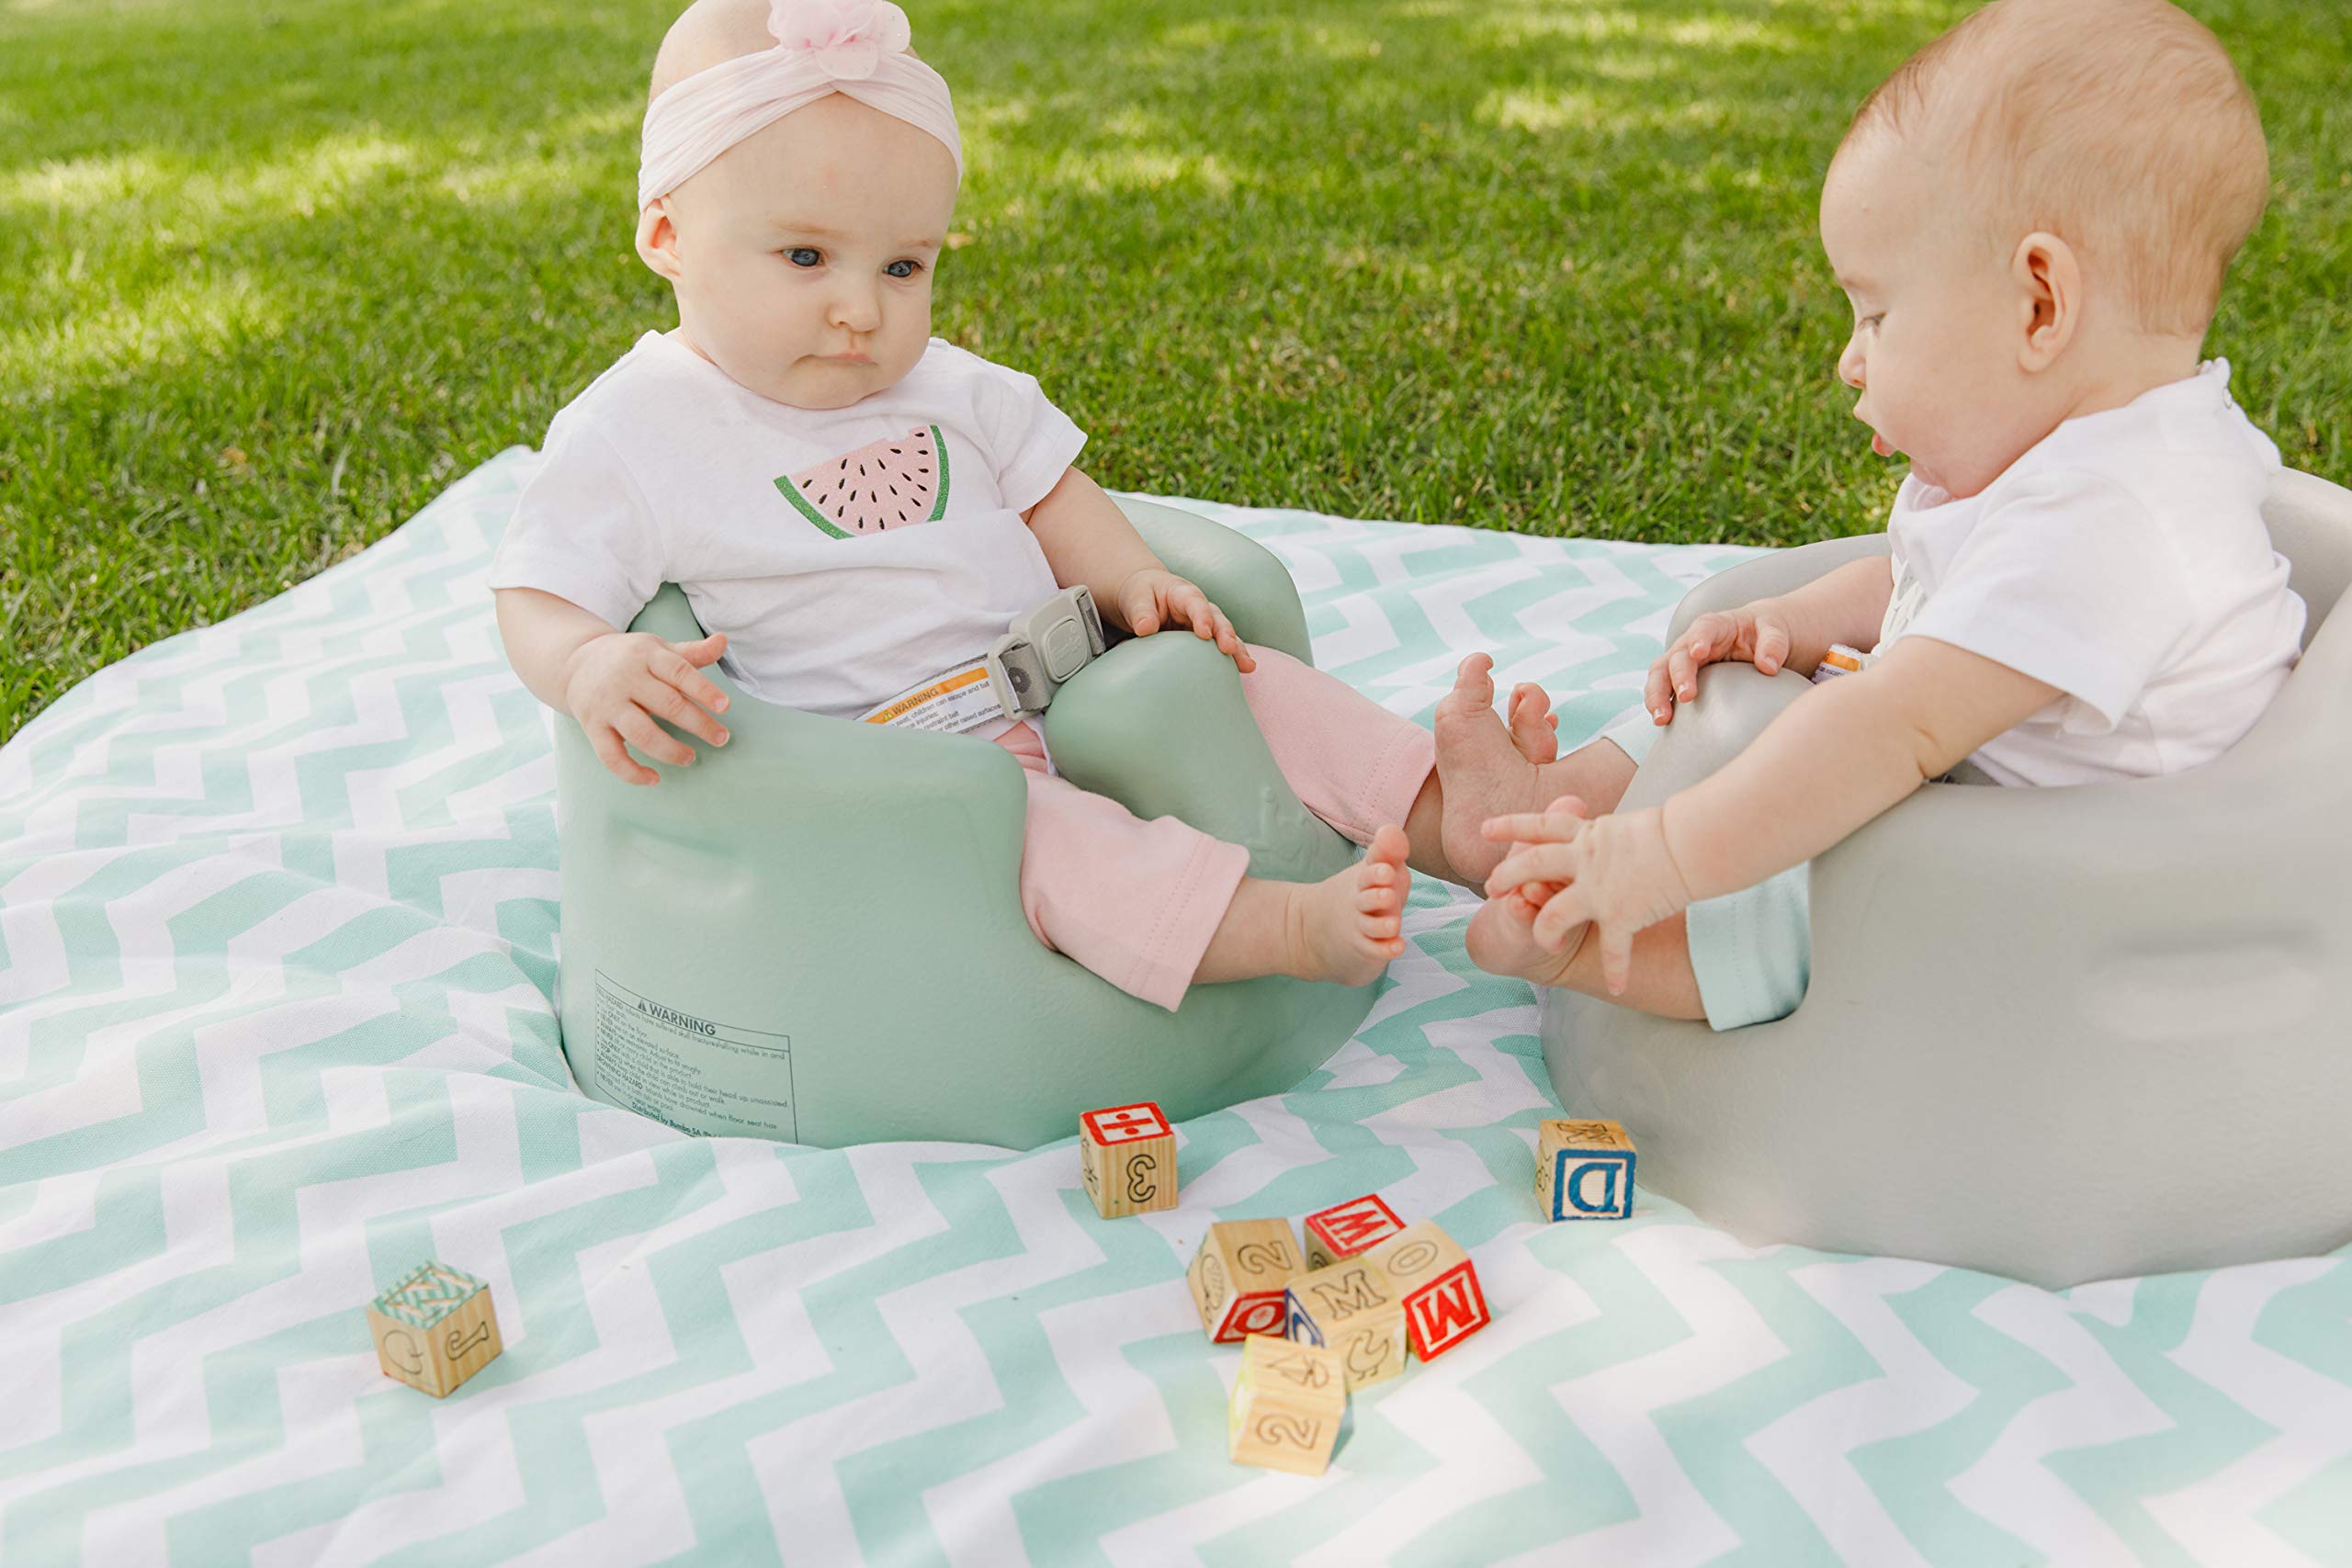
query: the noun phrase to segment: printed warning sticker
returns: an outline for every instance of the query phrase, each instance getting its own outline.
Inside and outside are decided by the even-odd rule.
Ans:
[[[599,1096],[689,1133],[752,1134],[798,1142],[789,1035],[724,1023],[660,1002],[596,972],[594,1082]]]
[[[994,694],[984,658],[973,660],[898,695],[862,716],[861,722],[937,732],[962,733],[1003,715],[1004,711]]]

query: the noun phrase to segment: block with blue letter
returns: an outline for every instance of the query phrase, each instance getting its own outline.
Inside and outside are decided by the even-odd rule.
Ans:
[[[1633,1213],[1635,1156],[1634,1142],[1619,1122],[1605,1120],[1554,1119],[1540,1123],[1534,1188],[1547,1220],[1624,1219]]]

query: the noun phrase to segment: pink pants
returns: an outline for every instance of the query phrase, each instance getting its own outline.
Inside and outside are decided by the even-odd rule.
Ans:
[[[1041,941],[1129,994],[1171,1010],[1180,1003],[1248,868],[1248,850],[1210,837],[1170,816],[1144,822],[1117,803],[1052,775],[1037,732],[1022,723],[997,739],[1029,773],[1021,892],[1029,924]],[[1401,824],[1435,763],[1432,732],[1393,715],[1342,682],[1278,651],[1251,647],[1258,669],[1240,677],[1249,705],[1284,778],[1308,809],[1351,840],[1362,845],[1383,825]]]

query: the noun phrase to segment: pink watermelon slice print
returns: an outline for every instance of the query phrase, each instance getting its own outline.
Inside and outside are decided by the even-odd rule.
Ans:
[[[831,536],[842,539],[941,518],[948,496],[948,468],[944,440],[936,424],[911,429],[903,436],[887,437],[774,482],[804,517]]]

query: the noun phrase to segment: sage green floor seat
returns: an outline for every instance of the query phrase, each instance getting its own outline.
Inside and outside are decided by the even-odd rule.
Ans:
[[[729,745],[708,749],[649,788],[622,784],[601,766],[574,724],[557,725],[562,887],[560,1006],[565,1052],[586,1093],[690,1131],[832,1145],[882,1139],[944,1139],[1026,1148],[1074,1134],[1080,1111],[1151,1099],[1180,1120],[1294,1086],[1351,1036],[1375,989],[1274,978],[1194,987],[1175,1014],[1132,998],[1036,942],[1018,899],[1026,786],[1019,764],[993,742],[843,723],[752,700],[714,669],[730,696]],[[1119,643],[1063,688],[1045,719],[1049,748],[1065,775],[1148,817],[1169,814],[1250,850],[1254,875],[1317,880],[1347,865],[1357,851],[1302,807],[1275,767],[1228,660],[1187,632]],[[1270,552],[1219,525],[1173,508],[1124,500],[1120,503],[1170,568],[1199,582],[1250,641],[1310,659],[1304,613],[1289,577]],[[673,638],[700,635],[682,592],[666,586],[635,626]]]
[[[2352,493],[2293,470],[2275,480],[2264,514],[2309,611],[2302,661],[2249,733],[2220,759],[2170,777],[2060,788],[1931,784],[1811,863],[1812,978],[1805,998],[1787,1019],[1721,1033],[1558,990],[1543,996],[1543,1044],[1554,1084],[1569,1112],[1619,1118],[1639,1140],[1641,1181],[1746,1240],[1932,1259],[2050,1286],[2330,1251],[2352,1238]],[[1649,806],[1713,773],[1809,688],[1802,676],[1720,663],[1651,750],[1623,806]],[[1811,546],[1747,562],[1695,588],[1678,610],[1668,639],[1703,612],[1784,592],[1887,543],[1883,535]]]

